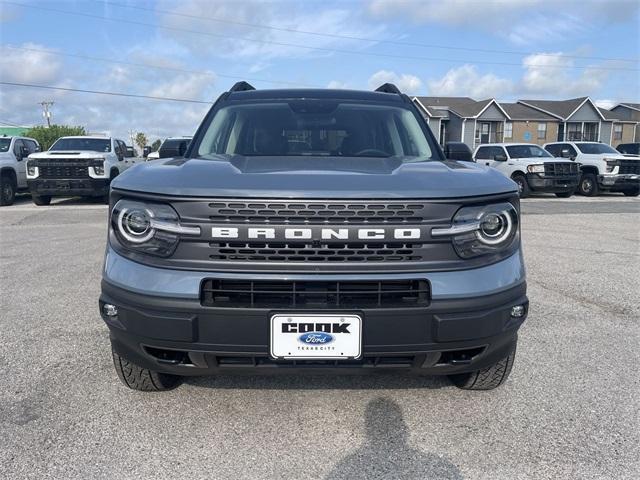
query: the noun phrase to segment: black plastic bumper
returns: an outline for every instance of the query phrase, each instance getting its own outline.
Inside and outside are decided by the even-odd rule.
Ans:
[[[580,177],[578,174],[565,176],[542,176],[538,174],[527,173],[526,178],[531,191],[553,193],[560,193],[574,191],[577,187]]]
[[[52,179],[40,178],[28,180],[29,189],[31,193],[37,195],[60,196],[101,196],[108,193],[110,184],[109,179],[96,179],[88,177],[89,178],[61,179]]]
[[[179,375],[205,375],[232,371],[237,372],[285,373],[293,371],[360,373],[396,368],[422,374],[450,374],[476,370],[496,362],[508,354],[528,310],[525,283],[501,293],[468,299],[435,300],[425,308],[369,309],[346,312],[325,311],[321,313],[356,313],[363,318],[363,356],[355,360],[276,360],[269,356],[269,322],[272,315],[283,310],[218,308],[203,307],[198,300],[161,298],[129,292],[103,281],[99,304],[102,317],[110,329],[112,344],[120,355],[146,368]],[[116,305],[119,311],[117,317],[107,317],[102,310],[105,303]],[[525,305],[525,315],[519,318],[511,318],[511,308],[516,305]]]
[[[611,190],[609,191],[617,192],[636,189],[640,187],[640,174],[622,174],[620,175],[602,175],[598,176],[598,183],[601,189]]]

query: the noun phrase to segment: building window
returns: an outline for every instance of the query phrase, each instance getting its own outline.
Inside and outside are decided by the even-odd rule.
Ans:
[[[546,139],[547,131],[547,124],[545,123],[538,123],[537,134],[537,139],[542,140]]]
[[[504,125],[504,138],[512,138],[513,134],[513,124],[510,122],[506,122]]]
[[[613,139],[616,140],[622,140],[623,129],[623,125],[621,124],[615,124],[614,126]]]

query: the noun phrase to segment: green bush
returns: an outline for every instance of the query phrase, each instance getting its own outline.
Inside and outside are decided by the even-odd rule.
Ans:
[[[52,125],[50,127],[38,126],[32,128],[27,131],[24,136],[32,138],[38,141],[43,151],[48,150],[57,139],[64,136],[77,136],[86,135],[85,128],[80,126]]]

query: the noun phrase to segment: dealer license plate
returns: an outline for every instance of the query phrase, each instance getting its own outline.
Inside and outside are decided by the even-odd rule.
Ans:
[[[362,320],[360,316],[351,314],[331,314],[323,315],[301,314],[277,314],[271,317],[270,349],[272,357],[279,358],[306,359],[345,359],[360,358],[362,345]]]

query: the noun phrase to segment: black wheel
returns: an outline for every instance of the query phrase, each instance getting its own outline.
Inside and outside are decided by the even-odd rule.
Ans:
[[[526,198],[530,193],[530,189],[526,180],[525,176],[521,174],[513,174],[512,179],[518,186],[518,190],[520,198]]]
[[[51,202],[51,196],[47,195],[32,195],[32,199],[35,205],[40,206],[45,206],[50,204]]]
[[[560,198],[568,198],[572,196],[573,195],[573,191],[569,191],[567,192],[559,192],[555,193],[556,196]]]
[[[11,205],[14,203],[16,191],[16,185],[14,180],[11,176],[3,175],[0,179],[0,206],[6,206]]]
[[[634,197],[639,195],[640,193],[640,187],[634,187],[636,188],[632,188],[624,190],[623,193],[626,196]]]
[[[578,192],[585,196],[594,196],[598,194],[599,190],[597,179],[596,175],[591,173],[584,173],[581,178],[578,187]]]
[[[507,357],[488,367],[474,372],[454,375],[450,375],[450,378],[457,387],[467,390],[491,390],[501,385],[506,381],[510,374],[512,369],[516,353],[517,338],[513,344],[512,350]]]
[[[182,377],[157,372],[143,368],[122,357],[112,348],[112,353],[115,369],[121,381],[128,387],[134,390],[149,392],[154,391],[164,391],[172,389],[178,386],[182,382]]]

